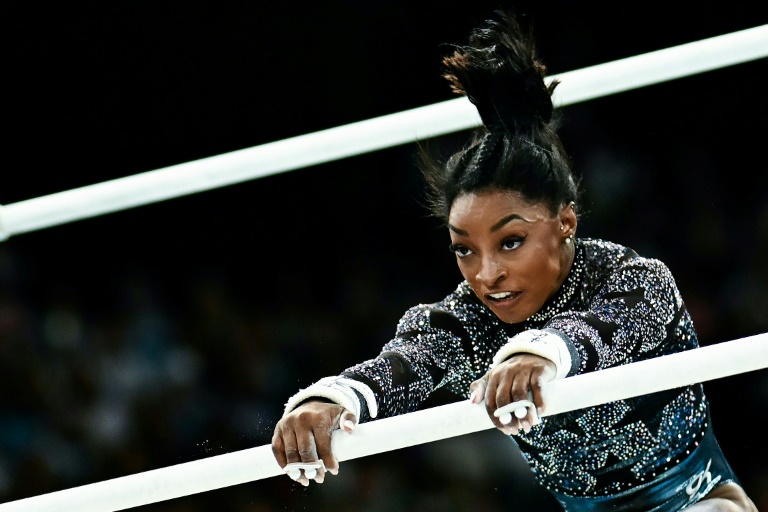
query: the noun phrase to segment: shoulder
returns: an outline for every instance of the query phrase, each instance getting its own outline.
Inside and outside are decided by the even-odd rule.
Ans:
[[[674,276],[668,266],[662,261],[656,258],[642,256],[632,249],[622,245],[602,240],[588,239],[582,239],[585,256],[586,285],[601,297],[642,290],[644,295],[648,294],[658,297],[667,297],[677,303],[682,302]]]
[[[625,269],[644,269],[663,274],[669,274],[669,269],[665,263],[657,258],[642,256],[633,249],[617,243],[599,239],[586,238],[580,240],[584,249],[586,264],[591,270],[600,270],[609,272]]]

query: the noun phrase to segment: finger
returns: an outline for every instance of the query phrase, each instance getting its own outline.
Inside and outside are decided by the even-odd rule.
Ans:
[[[506,413],[499,417],[499,421],[503,426],[499,429],[507,435],[517,435],[518,431],[518,425],[517,421],[512,414]]]
[[[512,416],[521,419],[527,416],[529,409],[535,408],[533,404],[530,400],[519,401],[513,402],[494,411],[494,415],[500,418],[507,417],[501,422],[506,423],[511,422]]]
[[[508,435],[512,434],[514,426],[513,421],[513,413],[506,412],[499,414],[498,409],[494,414],[498,419],[500,426],[496,428],[498,428],[503,432]]]
[[[497,403],[497,396],[500,378],[497,374],[494,374],[489,376],[485,384],[484,395],[484,401],[486,409],[489,415],[495,424],[495,419],[493,416],[493,411],[498,408]]]
[[[520,401],[528,401],[532,398],[531,393],[531,372],[526,372],[517,376],[512,387],[512,398],[515,402]],[[529,411],[534,407],[527,407],[519,412],[521,413],[515,415],[519,429],[526,433],[529,433],[533,419]]]
[[[532,402],[536,405],[536,420],[543,413],[545,405],[544,403],[541,382],[543,374],[543,370],[533,373],[532,375],[530,385]]]
[[[530,427],[531,425],[528,419],[528,407],[522,406],[524,407],[518,407],[514,412],[514,416],[518,423],[518,428],[526,433],[530,432]]]
[[[284,451],[285,459],[287,464],[301,462],[295,432],[291,431],[290,433],[284,433],[282,439],[283,439]]]
[[[508,405],[506,408],[498,409],[493,414],[498,417],[500,423],[504,425],[508,425],[512,423],[513,419],[513,415],[519,419],[523,418],[527,413],[522,406],[511,412],[500,412],[508,409]],[[513,402],[514,405],[519,402]],[[521,411],[523,412],[521,417]]]
[[[339,426],[343,431],[351,433],[353,431],[354,431],[357,425],[357,419],[354,414],[350,411],[345,409],[341,414],[339,418]]]
[[[305,477],[309,480],[313,480],[317,483],[323,483],[326,472],[326,469],[323,462],[320,459],[315,466],[311,467],[304,468],[304,473]]]
[[[282,429],[278,425],[275,429],[272,440],[272,451],[280,467],[282,468],[286,466],[288,462],[286,458],[285,445],[283,439]]]
[[[520,401],[529,399],[530,378],[530,374],[528,371],[524,371],[517,374],[511,384],[509,394],[509,401],[508,403]]]
[[[302,430],[296,433],[297,445],[297,450],[299,457],[299,462],[307,463],[316,462],[318,461],[314,433],[309,430]],[[302,475],[297,481],[305,486],[309,486],[309,480],[303,472]]]
[[[325,469],[322,461],[315,461],[317,462],[305,463],[295,463],[287,465],[284,469],[284,472],[295,481],[301,481],[301,477],[304,476],[306,481],[303,485],[308,485],[308,480],[314,479],[317,481],[318,472]]]
[[[510,413],[504,413],[498,416],[500,421],[499,422],[504,425],[509,425],[512,421],[512,414]]]
[[[512,402],[511,391],[514,381],[514,376],[509,376],[505,374],[500,380],[499,384],[495,391],[495,408],[494,410],[504,406]]]
[[[528,406],[519,409],[514,412],[519,421],[520,428],[524,433],[529,433],[533,423],[533,412],[535,408],[535,404],[532,400],[532,382],[537,379],[533,376],[537,373],[535,369],[529,373],[524,387],[525,389],[526,398],[528,401]]]
[[[521,427],[525,433],[529,433],[533,426],[538,425],[541,421],[538,415],[536,404],[532,400],[532,396],[529,396],[529,400],[525,401],[526,405],[525,408],[516,409],[515,414],[520,420]]]
[[[487,379],[484,375],[484,377],[473,382],[470,386],[470,403],[474,404],[481,403],[485,398],[485,394],[487,382]]]
[[[284,433],[282,437],[284,448],[285,459],[289,465],[290,464],[301,462],[301,458],[298,447],[298,443],[295,434],[292,430],[290,433]],[[308,485],[308,481],[300,470],[294,470],[287,473],[290,478],[304,485]]]
[[[499,418],[499,422],[506,427],[502,429],[505,433],[518,434],[520,429],[530,428],[523,419],[529,414],[528,410],[534,408],[533,403],[528,400],[524,400],[511,403],[495,411],[493,414]]]
[[[299,469],[292,469],[288,471],[287,470],[287,474],[292,480],[296,481],[298,481],[301,479],[302,475],[302,471]]]
[[[324,481],[326,470],[334,474],[338,474],[338,462],[336,459],[332,450],[332,430],[325,428],[315,430],[315,439],[318,455],[323,462],[325,467],[319,470],[315,479],[316,482],[321,483]]]
[[[538,413],[538,409],[534,406],[530,412],[530,413],[532,417],[532,426],[535,426],[540,424],[541,423],[541,419]]]
[[[496,410],[510,403],[510,388],[513,377],[505,372],[499,377],[490,380],[494,385],[498,379],[498,383],[492,391],[490,385],[486,393],[486,406],[488,413],[492,420],[495,426],[501,430],[506,434],[512,433],[516,427],[516,421],[512,419],[512,422],[505,424],[494,414]]]

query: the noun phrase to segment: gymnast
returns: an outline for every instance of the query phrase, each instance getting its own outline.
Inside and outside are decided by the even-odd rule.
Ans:
[[[339,467],[331,448],[331,433],[338,428],[351,433],[359,422],[415,411],[434,389],[443,387],[485,408],[494,425],[516,443],[537,480],[569,511],[715,511],[756,511],[717,444],[703,387],[698,384],[544,418],[541,383],[698,347],[697,333],[673,277],[665,264],[610,241],[576,237],[580,188],[556,131],[559,115],[550,98],[558,82],[545,83],[545,68],[537,56],[530,30],[524,30],[512,14],[500,11],[471,34],[468,42],[443,60],[445,75],[455,93],[466,95],[478,110],[483,123],[466,145],[443,163],[424,152],[421,164],[432,212],[446,224],[463,282],[442,301],[411,307],[399,321],[394,338],[385,345],[378,356],[304,388],[289,399],[274,432],[272,448],[279,465],[301,485],[323,481],[327,470],[335,475]],[[512,413],[496,412],[509,405]]]

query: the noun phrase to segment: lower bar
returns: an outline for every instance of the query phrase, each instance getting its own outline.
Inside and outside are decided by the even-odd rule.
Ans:
[[[744,338],[559,380],[548,384],[544,390],[547,407],[542,416],[547,416],[757,370],[768,368],[768,332]],[[269,445],[249,449],[15,501],[0,505],[0,512],[106,512],[117,511],[262,479],[282,474]],[[348,460],[494,428],[483,407],[463,401],[455,403],[362,424],[352,434],[336,431],[333,437],[334,450],[339,460]]]

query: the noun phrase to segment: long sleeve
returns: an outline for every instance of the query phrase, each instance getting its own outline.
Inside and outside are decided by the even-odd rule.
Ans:
[[[376,395],[380,418],[413,411],[437,388],[446,387],[456,394],[467,396],[470,383],[488,370],[493,353],[506,341],[506,336],[496,318],[475,299],[467,284],[463,283],[443,301],[434,304],[417,306],[408,310],[399,322],[393,339],[386,343],[378,357],[349,368],[341,374],[346,377],[358,380],[368,385]]]

